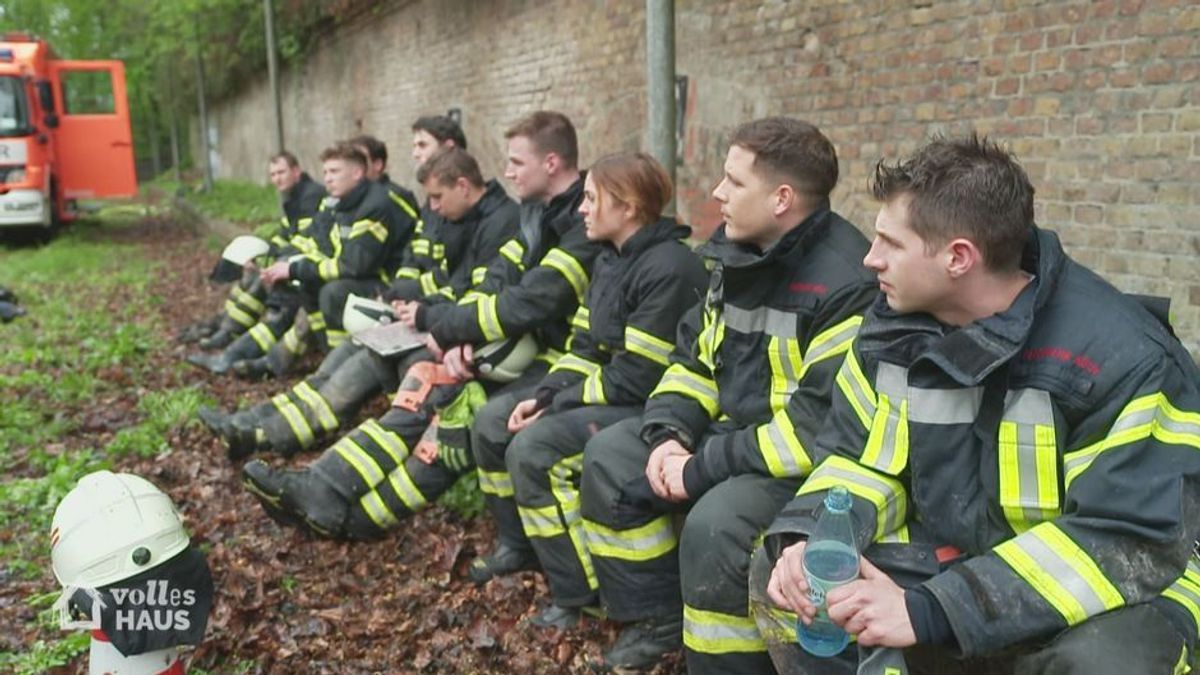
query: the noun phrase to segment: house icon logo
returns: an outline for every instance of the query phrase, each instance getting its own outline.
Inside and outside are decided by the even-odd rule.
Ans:
[[[101,594],[93,588],[78,586],[74,584],[68,584],[51,608],[58,612],[60,629],[65,630],[101,630],[101,612],[107,607]],[[72,618],[70,607],[71,598],[80,590],[86,593],[91,598],[91,607],[90,618],[86,620],[77,620]]]

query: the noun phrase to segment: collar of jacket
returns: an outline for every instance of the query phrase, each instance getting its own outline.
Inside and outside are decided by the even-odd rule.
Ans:
[[[543,217],[545,222],[560,236],[578,222],[582,224],[582,219],[578,217],[577,210],[582,197],[586,173],[581,171],[578,179],[565,190],[551,198],[547,204]]]
[[[281,194],[281,201],[286,204],[299,199],[301,196],[307,183],[311,183],[312,179],[306,172],[302,172],[297,182]]]
[[[458,225],[465,223],[475,223],[482,220],[498,208],[508,196],[495,178],[486,181],[484,191],[479,200],[457,221],[446,221]]]
[[[1052,296],[1067,259],[1056,234],[1033,226],[1022,257],[1022,269],[1037,275],[1019,294],[1011,306],[1004,311],[974,322],[956,330],[939,323],[930,315],[923,313],[899,314],[890,309],[883,294],[879,295],[871,312],[877,320],[864,322],[857,338],[864,353],[877,352],[882,360],[908,364],[927,359],[962,386],[975,386],[1017,354],[1026,342],[1038,312]]]
[[[784,261],[795,260],[803,256],[816,238],[828,228],[831,211],[827,199],[799,224],[788,232],[779,240],[764,250],[760,250],[754,245],[731,241],[726,234],[724,222],[707,242],[698,249],[697,253],[704,257],[718,260],[725,268],[740,269],[750,269],[770,264],[778,259]]]
[[[631,236],[626,241],[619,251],[611,243],[607,243],[607,249],[613,253],[622,257],[632,258],[654,246],[665,241],[686,239],[691,233],[690,227],[678,224],[675,218],[667,216],[662,216],[656,221],[640,228]]]
[[[349,192],[344,196],[338,200],[333,209],[340,212],[350,212],[357,208],[363,200],[371,187],[371,180],[363,179]]]

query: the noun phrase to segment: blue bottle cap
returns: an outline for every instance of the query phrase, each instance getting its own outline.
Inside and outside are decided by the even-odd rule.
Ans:
[[[836,485],[830,489],[824,501],[825,506],[829,511],[844,512],[849,511],[852,505],[852,502],[849,491],[842,485]]]

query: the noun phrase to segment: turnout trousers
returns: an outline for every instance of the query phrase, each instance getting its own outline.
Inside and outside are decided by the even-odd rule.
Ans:
[[[533,390],[527,389],[491,399],[481,412],[473,428],[472,444],[487,505],[498,525],[500,539],[511,548],[534,551],[540,562],[556,604],[562,607],[578,607],[595,604],[597,583],[586,545],[580,509],[580,484],[585,446],[590,439],[602,429],[640,413],[640,407],[604,406],[584,406],[542,417],[514,436],[507,429],[508,416],[521,400],[532,396]]]
[[[724,480],[692,503],[671,504],[649,494],[643,473],[651,450],[640,438],[641,417],[622,421],[596,435],[585,447],[582,488],[583,523],[599,586],[600,601],[612,619],[629,622],[676,613],[683,614],[683,639],[688,669],[694,675],[714,673],[773,673],[766,647],[748,610],[748,580],[751,555],[765,530],[802,481],[746,474]],[[682,529],[677,536],[671,511],[687,511]],[[723,425],[714,425],[715,434],[731,430]]]

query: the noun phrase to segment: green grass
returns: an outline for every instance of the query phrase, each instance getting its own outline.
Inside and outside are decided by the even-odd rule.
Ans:
[[[205,216],[256,227],[264,223],[273,223],[279,219],[279,197],[273,186],[248,181],[232,180],[216,180],[212,192],[202,192],[202,184],[198,182],[176,182],[163,176],[148,183],[145,190],[157,190],[166,195],[180,195]]]
[[[61,498],[87,473],[110,467],[112,459],[128,454],[148,456],[168,450],[168,434],[186,423],[205,398],[198,388],[188,387],[145,393],[127,421],[117,417],[116,424],[127,424],[102,448],[71,439],[88,415],[105,410],[95,402],[129,390],[151,367],[149,353],[162,347],[165,331],[155,310],[162,301],[155,293],[156,265],[135,245],[105,239],[105,233],[131,227],[148,211],[133,205],[101,208],[95,221],[78,223],[45,247],[0,247],[0,284],[14,289],[29,315],[0,326],[0,446],[0,529],[7,533],[0,543],[0,563],[14,580],[39,581],[40,597],[56,597],[59,589],[51,577],[47,535],[52,514]],[[43,610],[38,619],[39,639],[22,652],[0,652],[0,672],[39,673],[67,663],[88,648],[87,633],[61,633]]]

